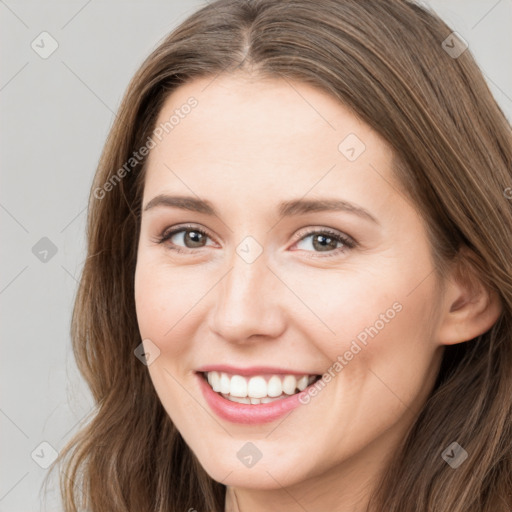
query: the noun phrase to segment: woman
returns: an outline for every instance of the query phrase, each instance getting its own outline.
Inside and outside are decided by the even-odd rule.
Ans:
[[[511,131],[466,46],[437,16],[406,0],[293,0],[217,0],[188,18],[150,55],[130,83],[96,173],[89,210],[88,253],[74,309],[72,334],[76,359],[98,405],[92,420],[60,454],[65,510],[118,511],[365,511],[506,512],[512,507],[512,286]]]

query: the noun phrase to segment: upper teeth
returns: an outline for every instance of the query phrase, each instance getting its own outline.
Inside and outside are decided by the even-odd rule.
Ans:
[[[315,375],[305,375],[301,376],[289,375],[274,375],[265,377],[260,375],[248,378],[240,375],[229,375],[223,372],[212,371],[206,373],[208,382],[214,391],[240,398],[248,397],[250,398],[279,397],[283,392],[288,395],[294,394],[296,390],[303,391],[307,386],[313,382],[316,377]]]

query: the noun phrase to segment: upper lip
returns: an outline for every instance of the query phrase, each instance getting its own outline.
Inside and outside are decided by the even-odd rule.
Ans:
[[[261,366],[253,366],[244,368],[240,368],[224,364],[215,364],[213,365],[206,365],[201,367],[196,370],[199,373],[211,372],[212,371],[222,372],[235,375],[248,376],[271,374],[298,375],[318,375],[317,372],[300,371],[275,367]]]

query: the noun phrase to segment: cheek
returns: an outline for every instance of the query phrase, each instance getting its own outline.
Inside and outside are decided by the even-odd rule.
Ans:
[[[335,375],[341,409],[354,411],[351,424],[347,424],[346,428],[356,440],[359,436],[357,429],[365,424],[369,432],[376,432],[384,426],[390,426],[401,417],[412,418],[411,414],[424,402],[434,382],[439,366],[439,353],[432,340],[435,327],[435,305],[436,295],[433,278],[426,279],[415,289],[419,280],[417,272],[409,271],[402,267],[400,271],[389,269],[380,280],[377,275],[372,279],[360,281],[361,286],[352,288],[351,300],[340,310],[336,326],[341,335],[335,344],[330,344],[328,356],[333,363],[331,367]],[[333,312],[331,318],[334,323],[336,317]]]
[[[390,261],[387,265],[380,261],[375,264],[373,269],[368,265],[364,270],[346,267],[343,271],[330,269],[323,271],[316,269],[297,272],[292,269],[281,269],[282,280],[291,285],[296,296],[300,299],[297,303],[291,322],[300,329],[302,338],[312,340],[332,362],[346,351],[360,352],[357,347],[369,348],[373,341],[384,338],[391,338],[385,347],[375,347],[375,351],[398,349],[400,344],[406,343],[406,337],[423,333],[428,317],[425,305],[429,300],[429,294],[424,287],[416,293],[410,293],[416,283],[416,272],[406,272],[403,267]],[[346,354],[350,359],[353,354]]]
[[[187,393],[183,393],[183,374],[181,369],[190,369],[189,355],[190,351],[190,333],[186,332],[187,320],[192,312],[191,308],[196,300],[194,290],[197,283],[192,282],[187,284],[183,274],[160,263],[156,264],[145,258],[146,254],[140,254],[137,265],[135,277],[135,297],[137,320],[142,340],[149,340],[159,348],[159,356],[147,367],[156,392],[162,404],[175,424],[185,430],[187,422],[185,412],[188,408],[197,416],[196,403]]]
[[[155,275],[149,272],[142,271],[138,270],[135,285],[135,299],[137,318],[139,329],[142,339],[149,338],[160,346],[159,341],[165,331],[172,327],[166,320],[166,308],[173,306],[168,302],[174,300],[171,293],[166,297],[164,287],[154,279]]]
[[[364,410],[379,410],[382,406],[382,419],[392,411],[400,411],[403,405],[418,402],[432,383],[437,371],[436,348],[433,342],[436,320],[436,295],[433,274],[426,278],[430,270],[427,247],[424,252],[419,247],[418,252],[400,260],[398,255],[380,261],[372,267],[368,265],[364,270],[348,268],[342,272],[327,272],[323,275],[316,272],[313,280],[305,273],[300,281],[296,279],[296,294],[318,314],[318,320],[309,311],[303,315],[296,315],[294,322],[299,322],[302,335],[313,341],[327,361],[326,370],[340,389],[339,400],[349,408],[354,409],[352,400],[365,405]]]
[[[198,276],[193,273],[167,267],[159,263],[146,262],[143,256],[138,262],[135,277],[135,298],[137,318],[140,332],[142,338],[149,338],[159,345],[160,349],[165,349],[161,344],[166,340],[172,340],[181,339],[177,335],[187,323],[187,316],[193,315],[194,305],[204,293],[204,286]]]

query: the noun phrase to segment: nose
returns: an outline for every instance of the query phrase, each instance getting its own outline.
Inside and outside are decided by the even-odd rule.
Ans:
[[[209,320],[209,328],[223,339],[232,343],[241,344],[251,343],[257,340],[279,337],[285,331],[285,320],[282,284],[268,265],[263,253],[252,263],[247,262],[237,254],[234,254],[229,271],[216,287],[213,297],[214,303]]]

